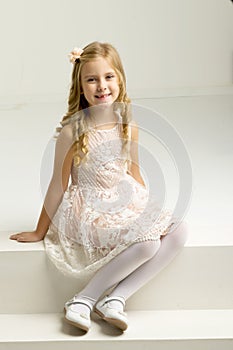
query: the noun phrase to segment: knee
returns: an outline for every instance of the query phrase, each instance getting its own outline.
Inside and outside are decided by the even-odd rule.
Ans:
[[[177,247],[178,248],[182,248],[185,244],[187,240],[188,236],[188,225],[187,223],[183,221],[173,230],[175,231],[172,231],[168,234],[172,236],[173,242],[172,240],[173,245]]]
[[[159,240],[155,240],[157,241],[148,241],[137,243],[135,245],[135,250],[134,252],[135,254],[142,262],[151,259],[156,253],[160,247],[161,241]]]

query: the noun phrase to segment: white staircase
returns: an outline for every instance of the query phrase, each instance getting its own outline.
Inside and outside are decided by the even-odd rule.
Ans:
[[[0,238],[0,350],[54,350],[67,350],[76,349],[83,350],[128,349],[187,350],[208,349],[229,350],[233,349],[233,282],[232,277],[233,255],[233,246],[196,246],[186,245],[174,261],[155,278],[132,297],[127,304],[127,309],[130,325],[127,331],[123,334],[94,315],[91,329],[87,334],[63,322],[63,303],[80,289],[85,282],[81,283],[60,274],[47,259],[42,242],[31,244],[22,244],[8,240],[10,232],[0,232]]]

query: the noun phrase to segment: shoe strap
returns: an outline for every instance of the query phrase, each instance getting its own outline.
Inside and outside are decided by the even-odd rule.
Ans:
[[[109,296],[111,297],[106,296],[106,298],[104,302],[104,304],[109,302],[112,301],[117,301],[122,302],[120,303],[124,306],[122,307],[125,307],[125,299],[123,297],[111,296],[113,297]]]
[[[88,300],[74,297],[74,298],[67,302],[67,306],[69,306],[77,304],[82,304],[86,306],[90,309],[91,312],[93,308],[93,305]]]

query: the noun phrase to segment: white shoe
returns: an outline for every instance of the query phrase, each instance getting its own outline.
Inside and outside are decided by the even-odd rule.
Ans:
[[[124,308],[125,306],[125,301],[123,297],[111,297],[105,296],[104,298],[96,303],[94,310],[99,316],[109,323],[117,327],[123,331],[127,330],[128,324],[127,315],[125,312],[121,311],[118,310],[109,306],[109,302],[112,301],[120,301],[123,305]]]
[[[93,306],[88,300],[74,296],[73,299],[70,300],[65,303],[64,312],[65,310],[65,319],[68,323],[73,325],[87,332],[90,328],[91,324],[90,314],[86,313],[82,313],[75,311],[72,307],[72,305],[78,304],[82,304],[86,306],[90,309],[90,313],[93,308]]]

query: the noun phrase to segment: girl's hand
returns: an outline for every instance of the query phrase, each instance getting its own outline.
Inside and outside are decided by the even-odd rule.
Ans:
[[[25,242],[23,243],[30,242],[37,242],[43,240],[44,236],[39,234],[38,232],[34,231],[30,232],[23,232],[11,235],[10,238],[11,240],[15,240],[19,242]]]

